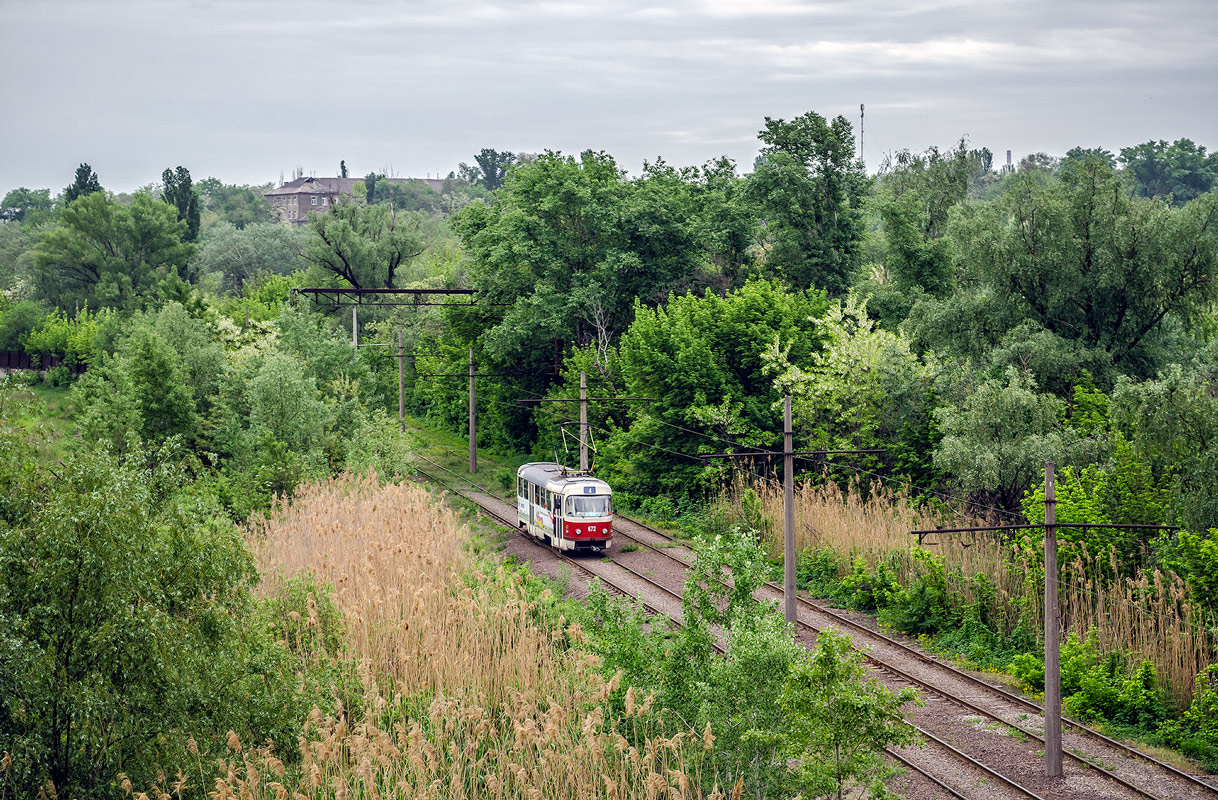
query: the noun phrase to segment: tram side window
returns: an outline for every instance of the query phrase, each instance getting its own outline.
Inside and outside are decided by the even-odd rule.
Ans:
[[[518,497],[527,497],[527,492],[526,483],[523,478],[518,478]]]

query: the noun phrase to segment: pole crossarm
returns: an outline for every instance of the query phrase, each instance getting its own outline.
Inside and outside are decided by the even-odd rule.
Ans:
[[[316,303],[338,307],[359,306],[391,307],[398,306],[422,307],[427,306],[502,306],[511,304],[483,303],[475,302],[474,297],[478,291],[471,289],[410,289],[388,288],[359,288],[298,287],[291,289],[291,293],[309,296]],[[430,302],[431,297],[461,296],[469,297],[469,302],[460,303],[446,302]],[[393,298],[410,297],[414,299],[400,302]]]
[[[884,454],[886,449],[853,449],[851,450],[828,450],[794,451],[788,454],[778,451],[759,451],[736,453],[722,453],[699,455],[698,457],[703,459],[726,458],[772,456],[819,456],[849,454]]]
[[[1062,523],[1057,521],[1057,506],[1054,462],[1045,462],[1045,518],[1043,523],[959,527],[911,530],[909,534],[918,536],[918,545],[923,546],[924,537],[937,533],[943,534],[1027,530],[1044,530],[1044,704],[1045,714],[1044,737],[1044,773],[1047,778],[1058,779],[1063,777],[1062,760],[1060,641],[1060,607],[1058,591],[1058,553],[1057,530],[1062,528],[1083,529],[1150,530],[1181,530],[1178,526],[1114,523]]]
[[[588,397],[585,401],[608,402],[620,401],[625,402],[654,402],[655,398],[615,397],[606,398]],[[581,398],[541,398],[537,399],[519,399],[517,402],[521,404],[533,403],[556,402],[582,402]]]
[[[416,374],[416,378],[441,377],[506,377],[510,378],[529,377],[526,373],[476,373],[472,374],[468,373],[443,373],[421,374]]]
[[[1045,528],[1045,524],[1017,524],[1005,525],[926,529],[909,531],[910,535],[917,535],[920,546],[925,536],[937,533],[945,534],[958,533],[1014,531],[1019,530],[1037,530]],[[1112,529],[1131,529],[1177,531],[1182,529],[1178,526],[1135,524],[1083,523],[1053,523],[1053,527],[1058,528],[1089,529],[1097,528]]]

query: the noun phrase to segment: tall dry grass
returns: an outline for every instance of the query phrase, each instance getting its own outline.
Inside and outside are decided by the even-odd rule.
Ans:
[[[709,730],[663,738],[651,729],[651,701],[626,688],[622,715],[620,678],[603,679],[595,658],[569,645],[580,633],[560,620],[552,628],[541,624],[519,576],[500,569],[479,572],[465,549],[467,533],[453,512],[432,499],[424,489],[406,484],[380,485],[375,475],[347,476],[301,488],[294,499],[248,525],[248,539],[266,579],[262,591],[275,592],[279,583],[307,571],[334,585],[334,596],[347,621],[346,644],[361,663],[365,689],[361,717],[342,709],[316,709],[301,726],[299,767],[285,769],[280,755],[246,747],[230,734],[230,755],[216,778],[213,796],[218,800],[409,797],[414,798],[700,798],[699,763],[714,739]]]
[[[1061,542],[1060,606],[1063,634],[1094,635],[1104,650],[1118,650],[1151,661],[1177,706],[1186,707],[1193,694],[1196,675],[1218,658],[1214,620],[1191,600],[1186,584],[1177,574],[1140,571],[1133,578],[1123,577],[1114,556],[1097,557],[1068,542]],[[882,563],[906,586],[920,567],[910,555],[917,543],[910,530],[981,525],[985,522],[961,516],[946,517],[921,509],[905,495],[879,488],[864,496],[854,485],[844,491],[833,482],[798,485],[795,498],[795,531],[797,551],[828,549],[836,553],[839,578],[845,576],[859,558],[872,570]],[[1043,554],[1037,536],[1003,538],[992,533],[927,536],[924,547],[944,559],[949,590],[964,603],[983,605],[991,622],[1005,635],[1021,625],[1034,632],[1043,632]],[[781,557],[783,508],[782,488],[772,481],[748,483],[739,478],[724,490],[717,502],[730,515],[753,523],[761,532],[772,556]]]

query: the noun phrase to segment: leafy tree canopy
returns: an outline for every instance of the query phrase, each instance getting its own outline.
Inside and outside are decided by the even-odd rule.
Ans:
[[[769,270],[796,288],[821,287],[833,294],[844,293],[860,263],[863,228],[860,206],[868,184],[861,163],[855,160],[855,146],[851,123],[839,116],[831,122],[812,111],[790,121],[766,118],[765,127],[758,135],[764,145],[759,162],[749,182],[749,195],[760,207],[773,243],[765,259]]]
[[[63,194],[63,201],[65,205],[70,204],[79,197],[103,191],[97,175],[87,163],[81,163],[77,169],[73,183],[66,187]]]
[[[45,215],[52,210],[53,206],[49,189],[28,189],[23,186],[8,192],[0,204],[0,220],[7,221],[19,222]]]
[[[199,198],[193,187],[189,171],[185,167],[179,166],[174,170],[166,168],[162,175],[163,188],[162,199],[177,209],[178,219],[187,223],[182,240],[193,242],[197,237],[200,224],[200,213]]]
[[[1170,144],[1163,140],[1147,142],[1120,150],[1120,161],[1127,174],[1131,176],[1136,194],[1150,198],[1170,198],[1174,205],[1182,205],[1211,191],[1218,187],[1218,153],[1207,154],[1205,146],[1199,146],[1189,139],[1181,138]]]
[[[1156,201],[1130,196],[1117,173],[1099,157],[1068,164],[1056,177],[1040,172],[1016,174],[1006,195],[993,203],[964,207],[951,224],[961,270],[1012,307],[1013,316],[1030,319],[1064,339],[1077,341],[1124,372],[1145,373],[1154,367],[1153,342],[1168,314],[1186,317],[1218,294],[1218,236],[1218,195],[1208,195],[1178,209]]]
[[[389,205],[366,205],[344,199],[333,205],[328,213],[311,215],[309,222],[310,237],[305,246],[305,258],[346,281],[355,288],[394,288],[397,270],[423,252],[425,241],[420,229],[421,223],[417,215],[397,212]]]
[[[195,188],[200,196],[203,215],[201,229],[205,230],[215,223],[227,222],[240,230],[251,224],[271,222],[271,212],[269,203],[263,194],[267,187],[259,186],[246,186],[225,184],[212,176],[196,183]]]
[[[97,308],[106,307],[131,308],[155,290],[159,282],[170,276],[183,278],[195,248],[193,244],[183,241],[185,222],[179,221],[174,207],[141,194],[137,195],[129,206],[110,200],[100,191],[79,197],[60,212],[56,227],[42,233],[34,250],[35,282],[38,293],[48,302],[66,307],[75,301]]]
[[[198,255],[192,263],[192,271],[199,276],[214,272],[222,274],[223,285],[235,294],[240,294],[246,283],[265,275],[286,275],[303,266],[302,257],[307,233],[300,228],[261,222],[250,224],[242,229],[227,222],[221,222],[203,233],[200,239]]]

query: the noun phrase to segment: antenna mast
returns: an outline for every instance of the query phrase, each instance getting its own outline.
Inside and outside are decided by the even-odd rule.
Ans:
[[[859,159],[865,163],[864,154],[864,117],[865,107],[863,103],[860,103],[860,118],[859,141]]]

